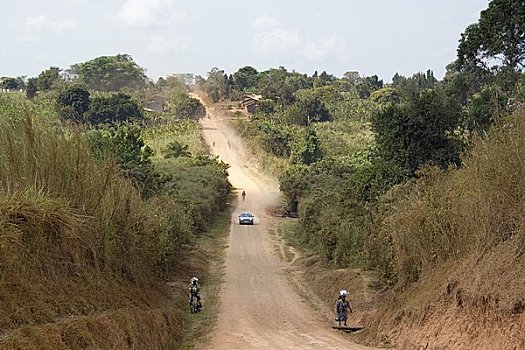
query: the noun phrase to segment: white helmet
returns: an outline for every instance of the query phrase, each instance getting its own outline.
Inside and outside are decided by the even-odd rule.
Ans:
[[[345,297],[349,295],[348,291],[344,290],[342,290],[339,292],[341,297],[344,296],[345,296]]]
[[[192,285],[194,282],[198,282],[199,281],[197,277],[192,277],[191,280]]]

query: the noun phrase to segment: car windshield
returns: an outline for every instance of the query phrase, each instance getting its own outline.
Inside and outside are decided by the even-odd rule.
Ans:
[[[252,214],[250,213],[242,213],[238,216],[243,217],[252,217]]]

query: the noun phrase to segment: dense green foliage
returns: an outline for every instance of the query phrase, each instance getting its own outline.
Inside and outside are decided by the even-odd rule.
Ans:
[[[62,90],[57,97],[57,101],[59,112],[62,118],[72,120],[78,122],[84,122],[84,114],[89,110],[90,104],[90,94],[88,90],[81,86],[71,85]]]
[[[14,90],[22,90],[26,87],[25,78],[20,76],[18,77],[1,77],[0,80],[0,88],[9,90],[13,91]]]
[[[57,67],[50,67],[50,68],[41,72],[38,76],[36,81],[37,89],[40,91],[48,91],[60,85],[62,78],[60,75],[61,70]]]
[[[187,157],[191,157],[191,152],[189,150],[189,146],[187,145],[182,144],[176,140],[169,143],[164,152],[164,157],[167,158]]]
[[[427,163],[435,164],[445,168],[452,163],[459,163],[458,147],[457,142],[448,135],[458,123],[459,108],[448,103],[446,96],[435,90],[422,90],[418,96],[409,102],[400,104],[390,103],[373,115],[371,120],[376,134],[377,149],[379,154],[385,161],[394,163],[400,168],[405,169],[405,173],[413,175],[416,170]]]
[[[140,128],[136,126],[123,124],[116,127],[100,128],[92,131],[89,136],[91,149],[95,157],[102,160],[109,159],[115,159],[121,175],[131,180],[140,191],[144,197],[149,197],[158,192],[163,180],[155,170],[151,158],[153,153],[152,149],[146,146],[142,137]]]
[[[206,111],[204,105],[197,99],[184,95],[175,100],[173,112],[177,117],[182,118],[196,120],[200,119],[206,115]]]
[[[106,124],[112,124],[137,121],[143,119],[143,112],[139,105],[128,95],[121,93],[115,93],[117,94],[103,95],[97,95],[92,98],[90,103],[90,107],[86,114],[86,120],[93,125]]]
[[[486,10],[482,11],[479,22],[468,26],[465,31],[461,36],[461,40],[458,49],[458,57],[459,63],[462,67],[466,68],[474,66],[486,70],[493,68],[499,68],[508,69],[512,71],[519,71],[525,69],[525,46],[523,42],[525,34],[525,2],[518,0],[492,0]]]
[[[89,61],[72,65],[70,70],[73,75],[77,76],[79,80],[85,84],[91,89],[99,91],[117,91],[125,88],[132,89],[137,89],[145,86],[146,80],[145,70],[136,64],[130,55],[124,54],[119,54],[114,56],[101,56]]]

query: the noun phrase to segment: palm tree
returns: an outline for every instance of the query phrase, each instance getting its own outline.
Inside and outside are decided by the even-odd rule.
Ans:
[[[189,146],[181,143],[177,141],[174,141],[168,144],[166,150],[162,153],[164,153],[164,158],[170,158],[187,157],[191,157],[191,152],[187,149],[189,149]]]

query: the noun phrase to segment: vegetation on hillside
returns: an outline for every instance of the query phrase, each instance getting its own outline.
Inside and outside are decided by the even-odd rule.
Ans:
[[[12,347],[61,349],[76,348],[82,339],[82,347],[125,348],[175,347],[182,338],[185,317],[180,308],[185,305],[185,290],[167,288],[164,282],[185,279],[185,261],[197,238],[225,207],[231,187],[227,179],[228,165],[206,155],[205,146],[191,113],[203,105],[192,102],[188,113],[144,113],[139,96],[148,95],[145,91],[103,92],[90,89],[80,80],[69,81],[53,67],[35,78],[36,88],[31,98],[13,92],[0,95],[0,165],[0,295],[2,299],[0,325],[4,333],[0,347]],[[184,142],[192,150],[183,157],[163,158],[163,151],[177,142]],[[189,100],[185,89],[174,91],[164,86],[164,92],[178,95],[181,101]],[[141,332],[125,336],[128,330],[142,328]],[[47,333],[49,337],[38,337],[39,332]],[[129,339],[122,344],[121,337]]]
[[[455,244],[468,238],[455,235],[450,223],[440,222],[442,234],[423,226],[420,221],[431,222],[428,218],[403,217],[411,222],[399,224],[399,233],[392,234],[394,218],[404,212],[403,208],[420,202],[417,188],[439,173],[442,178],[453,178],[456,170],[467,165],[476,144],[490,141],[485,135],[518,105],[524,101],[523,49],[524,6],[505,0],[493,0],[482,14],[479,23],[469,26],[461,38],[457,60],[451,63],[443,80],[436,79],[432,71],[420,72],[408,77],[395,74],[391,83],[385,83],[376,76],[362,77],[356,72],[347,72],[340,79],[325,72],[310,75],[287,71],[284,67],[258,72],[254,67],[244,67],[229,75],[217,68],[211,69],[206,80],[198,80],[198,85],[215,101],[226,99],[241,100],[245,94],[261,94],[256,112],[247,120],[237,121],[237,127],[250,143],[286,165],[280,175],[281,190],[288,202],[288,210],[300,212],[295,239],[340,267],[353,266],[368,268],[379,272],[386,284],[393,285],[418,281],[422,267],[431,259],[442,261],[459,253]],[[421,253],[427,256],[423,261],[402,250],[400,245],[417,243],[412,237],[421,237]],[[434,216],[430,208],[417,208]],[[399,266],[415,269],[410,273]],[[459,204],[451,210],[461,212]],[[448,253],[438,252],[439,249],[449,249]],[[500,21],[503,13],[507,16],[505,21]],[[452,243],[441,240],[455,238]]]

